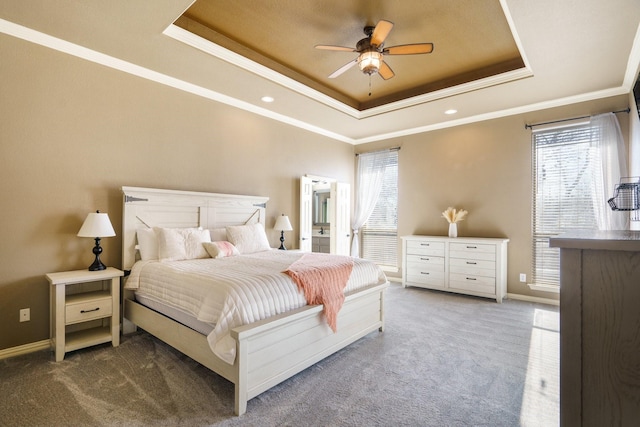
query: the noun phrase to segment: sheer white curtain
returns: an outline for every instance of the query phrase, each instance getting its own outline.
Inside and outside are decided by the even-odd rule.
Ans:
[[[386,164],[385,160],[387,155],[385,151],[380,152],[364,153],[357,156],[357,170],[356,183],[357,187],[355,205],[355,211],[351,226],[353,231],[351,250],[351,256],[356,257],[360,257],[359,239],[358,230],[363,226],[370,216],[378,200],[382,186],[382,180]]]
[[[628,213],[612,211],[607,202],[613,194],[615,184],[619,183],[621,177],[627,177],[627,159],[625,146],[617,118],[614,113],[607,113],[591,117],[591,123],[592,129],[595,134],[591,141],[591,146],[595,155],[594,198],[594,208],[599,230],[622,230],[627,228],[628,220]]]

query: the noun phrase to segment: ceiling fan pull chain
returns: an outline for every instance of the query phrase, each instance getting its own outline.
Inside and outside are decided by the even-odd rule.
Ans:
[[[367,95],[371,96],[371,74],[369,74],[369,94]]]

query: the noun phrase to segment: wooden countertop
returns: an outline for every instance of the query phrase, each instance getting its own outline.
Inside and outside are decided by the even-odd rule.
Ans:
[[[565,233],[556,237],[550,238],[550,247],[555,247],[573,249],[607,250],[622,251],[640,251],[640,231],[614,230],[607,231],[589,230],[577,230]]]

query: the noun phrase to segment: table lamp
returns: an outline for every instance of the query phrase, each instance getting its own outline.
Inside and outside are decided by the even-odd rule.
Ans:
[[[279,248],[281,250],[286,250],[286,247],[284,245],[284,231],[289,231],[293,230],[290,222],[288,216],[283,215],[278,217],[275,224],[274,229],[280,231],[281,231],[281,235],[280,240],[281,244]]]
[[[110,221],[107,213],[101,213],[97,211],[94,213],[89,213],[77,235],[79,237],[90,237],[95,239],[95,245],[93,249],[93,253],[95,257],[93,264],[89,267],[89,271],[97,271],[106,269],[106,266],[100,261],[100,255],[102,252],[102,248],[100,245],[100,239],[103,237],[112,237],[116,235]]]

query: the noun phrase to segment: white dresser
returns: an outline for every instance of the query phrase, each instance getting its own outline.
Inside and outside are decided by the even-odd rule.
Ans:
[[[414,235],[402,237],[403,245],[403,287],[413,286],[459,293],[495,299],[499,304],[506,295],[507,283],[507,244],[510,239],[496,238],[453,238],[437,236],[422,236]]]

